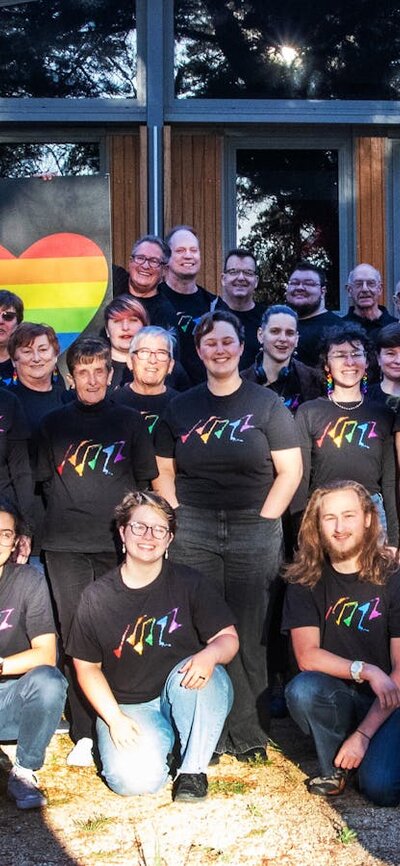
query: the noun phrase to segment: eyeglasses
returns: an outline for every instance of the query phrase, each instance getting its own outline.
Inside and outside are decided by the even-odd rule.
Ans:
[[[353,360],[357,360],[365,357],[365,352],[361,350],[357,350],[350,352],[335,352],[327,356],[329,359],[340,360],[347,360],[349,357]]]
[[[146,262],[152,268],[156,269],[161,267],[166,261],[159,259],[155,257],[148,257],[144,255],[140,254],[133,254],[129,259],[139,265],[144,265]]]
[[[256,276],[256,271],[248,269],[244,269],[230,268],[225,271],[226,274],[233,277],[237,276],[241,274],[248,277],[252,277]]]
[[[295,288],[301,286],[312,288],[315,287],[321,287],[321,283],[313,280],[307,279],[302,280],[296,279],[291,279],[288,283],[289,286]]]
[[[169,533],[169,528],[162,525],[158,525],[150,526],[144,523],[140,522],[131,522],[127,524],[130,528],[133,535],[139,537],[144,537],[149,530],[153,538],[157,540],[161,540],[166,538]]]
[[[378,284],[376,280],[372,279],[357,279],[359,280],[354,280],[351,284],[354,288],[359,289],[363,288],[365,284],[366,288],[372,289],[376,288]]]
[[[169,351],[160,349],[153,351],[147,348],[140,348],[136,350],[133,350],[131,354],[135,355],[141,360],[147,361],[153,358],[159,361],[165,361],[169,360],[171,356]]]
[[[12,311],[0,311],[0,317],[4,320],[2,321],[10,322],[16,319],[18,317],[17,316],[16,312]]]
[[[14,530],[8,529],[0,530],[0,544],[4,546],[10,546],[13,544],[16,534]]]

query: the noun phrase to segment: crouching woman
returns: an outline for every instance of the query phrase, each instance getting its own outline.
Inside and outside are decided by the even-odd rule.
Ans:
[[[207,795],[206,769],[216,745],[232,703],[232,687],[223,665],[231,661],[238,649],[238,639],[230,610],[208,582],[192,568],[167,561],[167,552],[175,530],[174,511],[162,497],[153,493],[134,492],[126,495],[114,512],[125,555],[123,563],[89,586],[83,593],[70,634],[68,653],[73,656],[80,686],[97,713],[96,731],[103,777],[114,792],[125,796],[156,792],[166,781],[170,770],[172,753],[178,753],[179,771],[174,781],[172,795],[174,800],[199,800]]]

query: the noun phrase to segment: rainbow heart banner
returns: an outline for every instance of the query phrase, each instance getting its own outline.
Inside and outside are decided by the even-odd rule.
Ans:
[[[53,326],[59,337],[62,351],[85,329],[97,312],[105,296],[108,283],[108,266],[106,258],[99,245],[84,235],[71,232],[60,232],[40,238],[17,257],[5,247],[0,245],[0,286],[14,292],[22,298],[25,309],[24,320],[49,324]]]

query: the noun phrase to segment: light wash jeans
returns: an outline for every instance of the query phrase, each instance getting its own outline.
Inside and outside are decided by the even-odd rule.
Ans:
[[[362,722],[374,699],[359,692],[355,685],[324,673],[312,672],[302,672],[287,685],[285,694],[289,712],[303,732],[313,735],[322,775],[328,776],[332,774],[334,758],[343,742]],[[365,756],[358,770],[358,779],[360,791],[376,805],[395,806],[400,803],[400,710],[395,710],[373,736]]]
[[[184,675],[179,672],[186,659],[173,668],[167,679],[160,697],[143,704],[120,704],[121,711],[133,718],[141,730],[136,746],[129,750],[118,750],[111,739],[108,726],[100,717],[96,724],[99,752],[102,765],[102,773],[109,787],[117,794],[128,796],[157,792],[165,783],[169,773],[169,759],[177,737],[181,758],[180,773],[205,773],[233,701],[233,689],[229,678],[223,666],[216,666],[212,676],[204,688],[199,690],[181,688],[181,682]]]
[[[16,759],[21,766],[34,770],[40,769],[44,761],[46,748],[58,725],[64,708],[67,682],[58,669],[52,666],[42,665],[29,671],[17,679],[0,681],[0,742],[17,741]]]

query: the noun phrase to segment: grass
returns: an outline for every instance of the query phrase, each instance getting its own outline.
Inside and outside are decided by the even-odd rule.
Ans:
[[[346,825],[340,829],[338,836],[338,840],[341,844],[345,845],[354,844],[357,840],[357,832]]]
[[[106,825],[114,822],[114,817],[108,817],[103,814],[97,814],[87,819],[77,819],[73,821],[74,824],[77,829],[84,832],[91,833],[103,828]]]
[[[217,778],[209,782],[209,793],[214,794],[228,796],[248,793],[254,788],[254,784],[235,778]]]

